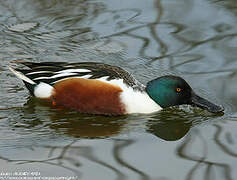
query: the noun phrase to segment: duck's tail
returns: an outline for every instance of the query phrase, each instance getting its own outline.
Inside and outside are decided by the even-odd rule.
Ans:
[[[39,98],[43,98],[43,99],[51,97],[52,94],[54,89],[52,86],[46,83],[42,82],[36,82],[31,79],[24,74],[28,72],[28,70],[26,70],[14,69],[13,67],[9,66],[10,71],[12,71],[18,78],[22,80],[27,88],[31,94],[31,95]]]
[[[32,95],[34,95],[34,89],[36,86],[38,84],[26,76],[21,72],[20,71],[20,70],[12,68],[14,67],[9,66],[9,70],[14,74],[20,79],[22,80],[27,88],[31,94]]]
[[[26,82],[32,85],[37,84],[32,80],[30,79],[21,72],[16,69],[12,68],[14,67],[9,66],[9,70],[14,73],[17,77],[25,82]]]

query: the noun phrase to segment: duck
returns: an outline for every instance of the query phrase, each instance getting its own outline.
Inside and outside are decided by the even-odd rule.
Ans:
[[[224,111],[223,107],[215,104],[197,95],[188,83],[182,77],[171,75],[167,75],[159,77],[150,81],[145,85],[136,80],[129,72],[120,67],[98,62],[80,62],[76,63],[62,62],[32,62],[21,60],[15,60],[14,63],[23,65],[28,68],[16,68],[10,65],[9,68],[18,78],[22,80],[31,95],[48,102],[53,106],[68,109],[75,110],[81,113],[100,115],[111,115],[109,116],[132,114],[147,114],[156,112],[161,110],[161,109],[184,104],[195,106],[213,113],[219,113]]]

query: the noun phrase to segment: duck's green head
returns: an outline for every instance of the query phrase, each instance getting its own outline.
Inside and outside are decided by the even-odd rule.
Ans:
[[[177,105],[188,104],[193,106],[197,106],[203,109],[205,109],[213,113],[223,112],[224,108],[221,106],[216,105],[203,98],[199,97],[201,96],[196,95],[192,89],[186,81],[180,77],[168,75],[169,76],[163,76],[148,82],[146,89],[147,92],[150,97],[158,104],[163,108],[164,108]]]

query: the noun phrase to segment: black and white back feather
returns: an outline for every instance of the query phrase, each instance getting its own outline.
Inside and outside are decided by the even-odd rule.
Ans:
[[[144,86],[135,79],[131,74],[119,67],[106,64],[102,63],[92,62],[68,63],[64,62],[47,62],[39,63],[20,61],[16,61],[16,63],[25,65],[30,69],[21,69],[15,68],[17,69],[10,68],[15,74],[19,72],[22,76],[21,80],[22,79],[29,90],[31,91],[32,85],[36,85],[42,82],[48,84],[52,86],[56,83],[65,79],[75,77],[89,79],[97,79],[104,78],[108,81],[116,79],[122,79],[125,84],[131,87],[135,90],[142,91],[144,90]]]

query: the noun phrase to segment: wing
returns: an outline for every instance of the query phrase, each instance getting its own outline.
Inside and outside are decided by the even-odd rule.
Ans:
[[[42,82],[49,84],[53,86],[56,83],[65,79],[76,77],[88,79],[97,79],[104,78],[109,81],[115,79],[123,79],[123,82],[129,86],[137,90],[144,91],[144,86],[135,79],[131,74],[119,67],[106,64],[102,63],[92,62],[68,63],[64,62],[48,62],[38,63],[19,61],[15,61],[28,67],[30,69],[14,69],[23,74],[29,79],[38,84]]]

